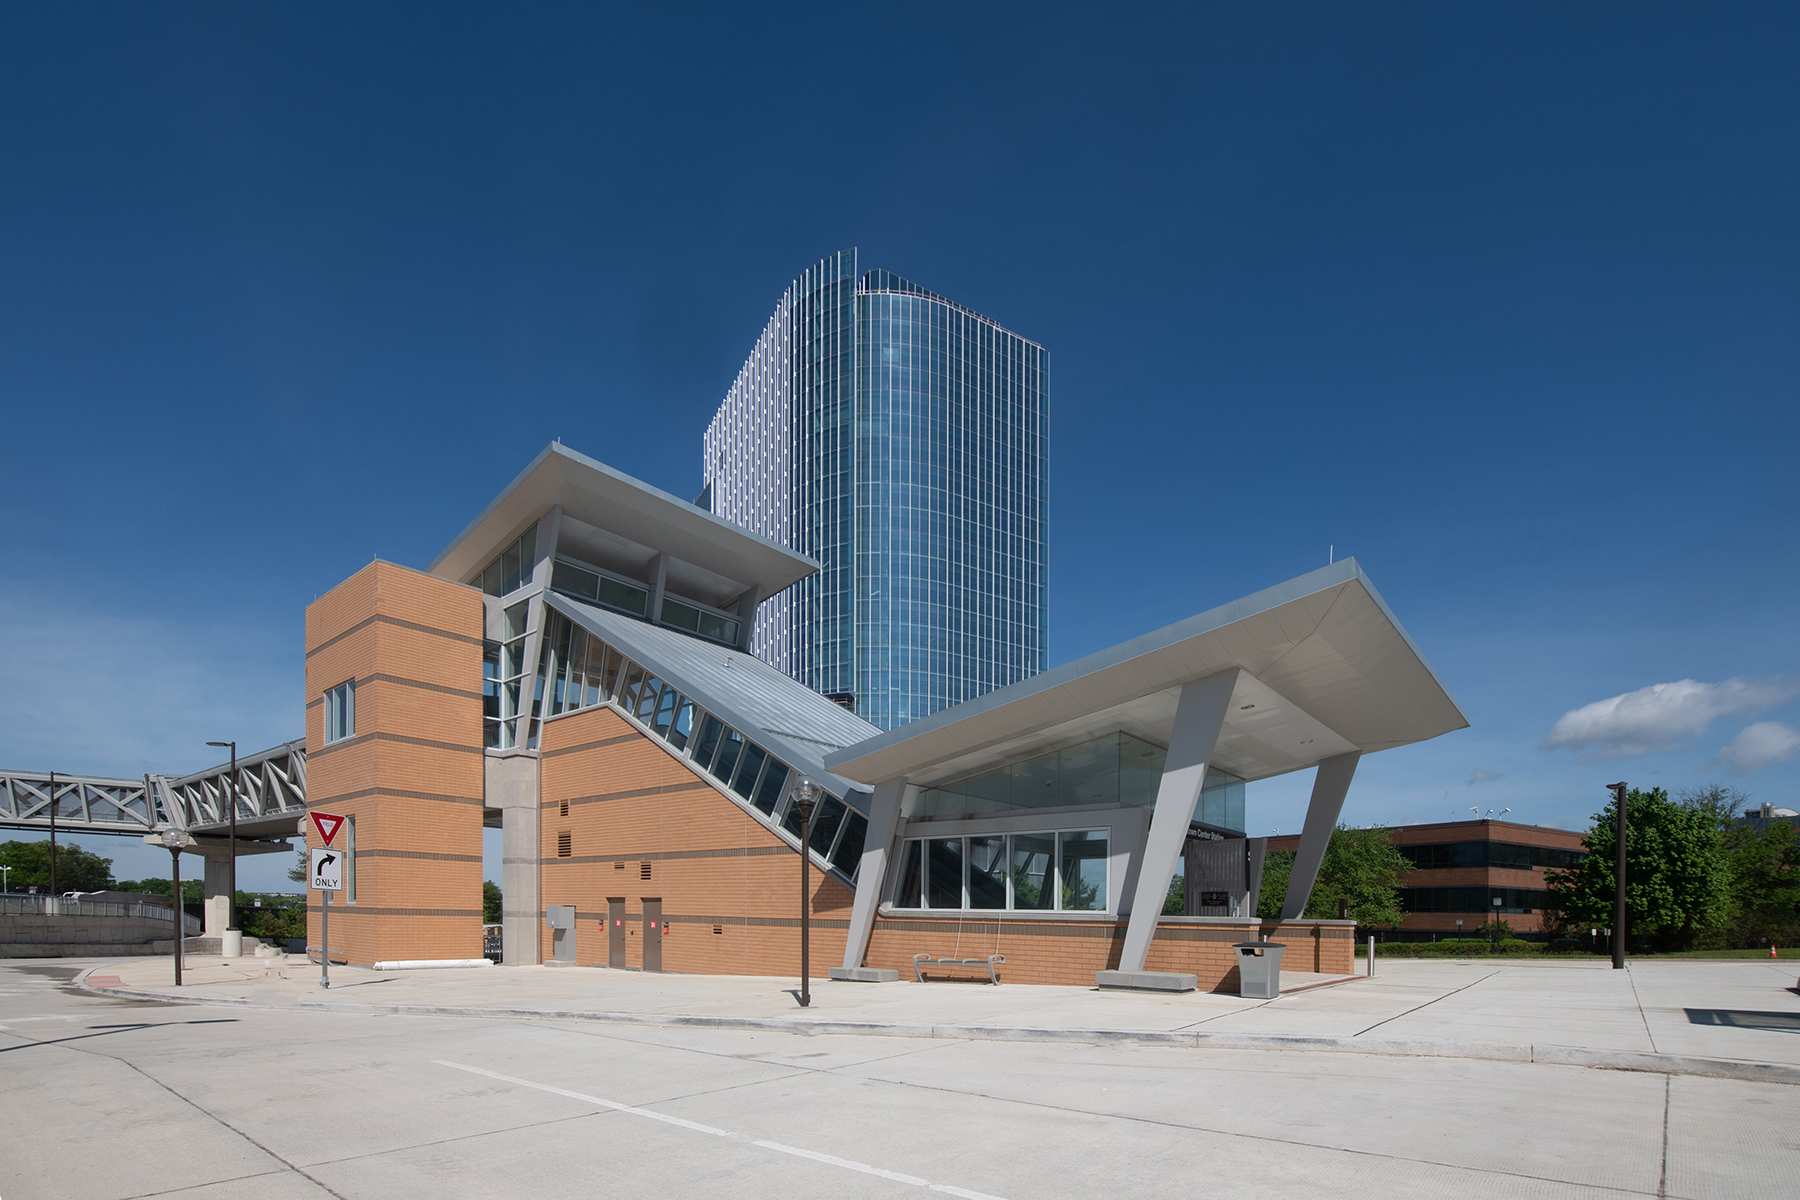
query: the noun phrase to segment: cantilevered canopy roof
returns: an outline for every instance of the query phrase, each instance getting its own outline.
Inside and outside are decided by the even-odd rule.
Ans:
[[[766,599],[819,569],[819,563],[555,442],[538,455],[429,566],[429,574],[469,583],[504,549],[555,505],[563,507],[567,549],[581,550],[593,542],[593,551],[582,556],[614,569],[650,560],[659,552],[669,556],[672,589],[718,605],[755,586]]]
[[[1181,686],[1237,667],[1240,673],[1212,763],[1249,781],[1289,773],[1349,751],[1372,752],[1426,740],[1468,726],[1467,719],[1353,559],[1348,559],[830,754],[824,762],[834,773],[872,785],[900,779],[923,786],[944,783],[1043,751],[1119,730],[1167,747]]]

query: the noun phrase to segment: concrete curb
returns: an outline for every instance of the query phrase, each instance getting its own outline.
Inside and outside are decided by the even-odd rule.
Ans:
[[[1800,1066],[1653,1053],[1596,1050],[1556,1045],[1525,1045],[1456,1041],[1425,1041],[1167,1031],[893,1023],[840,1020],[438,1005],[379,1004],[327,1001],[298,1001],[292,1009],[400,1015],[471,1017],[493,1019],[583,1021],[633,1026],[741,1030],[807,1035],[877,1036],[943,1040],[1153,1045],[1200,1049],[1318,1052],[1519,1062],[1800,1085]],[[90,987],[83,972],[76,985],[103,996],[181,1003],[268,1007],[243,998],[171,994],[137,989]]]

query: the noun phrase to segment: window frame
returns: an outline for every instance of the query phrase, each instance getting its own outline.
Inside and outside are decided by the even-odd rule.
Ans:
[[[353,739],[355,735],[355,699],[356,681],[353,677],[323,691],[323,745],[328,746]],[[334,733],[340,726],[343,731]]]

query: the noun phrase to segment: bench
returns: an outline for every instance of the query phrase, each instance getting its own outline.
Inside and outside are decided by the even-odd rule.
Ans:
[[[990,984],[998,984],[995,967],[1006,962],[1003,954],[990,955],[985,958],[965,958],[961,959],[949,957],[937,958],[928,953],[919,953],[912,958],[916,980],[921,983],[926,981],[921,968],[926,965],[985,969],[988,975]]]

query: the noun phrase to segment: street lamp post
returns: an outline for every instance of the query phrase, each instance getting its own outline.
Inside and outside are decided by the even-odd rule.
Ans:
[[[808,865],[811,825],[812,816],[820,789],[813,779],[802,777],[795,786],[794,801],[801,816],[800,851],[801,882],[800,965],[800,1006],[810,1007],[809,927],[810,911]]]
[[[236,741],[208,741],[208,746],[230,749],[230,780],[228,792],[228,799],[230,834],[228,887],[229,893],[227,931],[235,931],[238,927],[236,916],[236,876],[237,799],[238,785],[236,762]]]
[[[56,810],[57,805],[56,792],[56,773],[52,770],[49,774],[49,805],[50,837],[49,886],[50,906],[47,911],[54,913],[59,911],[56,870],[57,849]]]
[[[11,866],[0,864],[0,893],[6,893],[10,891],[8,881],[9,873],[12,868]]]
[[[143,839],[146,844],[162,845],[171,852],[171,879],[172,883],[171,906],[173,921],[174,970],[174,982],[177,987],[182,985],[184,938],[185,933],[179,864],[181,849],[194,846],[194,838],[181,831],[169,828],[156,835],[146,835]]]
[[[1626,849],[1628,828],[1627,823],[1627,782],[1619,782],[1607,786],[1615,798],[1616,817],[1615,906],[1612,945],[1612,969],[1624,969],[1624,946],[1626,934],[1626,885],[1627,868]]]

